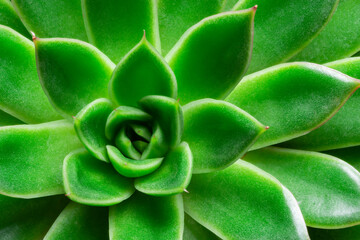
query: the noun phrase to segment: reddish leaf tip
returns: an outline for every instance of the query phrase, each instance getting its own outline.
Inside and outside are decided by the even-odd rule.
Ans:
[[[31,37],[32,35],[32,39],[33,41],[37,40],[37,38],[34,32],[30,31]]]
[[[143,39],[146,39],[146,32],[144,28],[143,31]]]
[[[71,117],[75,120],[78,119],[74,116]]]
[[[184,189],[184,192],[188,193],[190,192],[186,189]]]
[[[258,7],[258,5],[254,5],[256,6],[252,7],[253,11],[256,11]]]
[[[268,130],[270,127],[269,126],[265,126],[265,130]]]
[[[72,193],[68,193],[66,194],[64,195],[67,196],[68,196]]]

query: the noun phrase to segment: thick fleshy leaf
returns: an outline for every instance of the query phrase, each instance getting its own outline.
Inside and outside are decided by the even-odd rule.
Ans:
[[[108,232],[108,208],[98,207],[92,207],[79,204],[71,202],[61,213],[49,230],[45,236],[44,240],[67,240],[72,239],[101,240],[105,240],[109,239]]]
[[[181,195],[162,197],[156,197],[145,195],[137,191],[130,199],[110,208],[109,218],[110,232],[110,240],[134,239],[159,240],[181,240],[183,233],[184,216],[183,207],[183,203]]]
[[[220,238],[200,224],[193,219],[187,214],[185,214],[184,225],[184,234],[183,239],[188,240],[198,240],[202,239],[211,240],[220,240]]]
[[[322,29],[328,22],[336,8],[339,0],[310,0],[287,1],[277,0],[244,0],[238,2],[232,10],[246,9],[257,4],[259,8],[256,15],[255,24],[253,50],[251,62],[248,73],[254,72],[288,60],[306,46]]]
[[[144,34],[143,39],[122,59],[115,69],[109,84],[109,95],[114,101],[120,105],[133,106],[138,106],[138,101],[144,97],[150,95],[161,95],[176,98],[177,94],[177,87],[175,75],[165,61],[150,44],[146,39]]]
[[[0,210],[1,214],[0,221],[0,235],[2,240],[15,240],[42,239],[54,221],[63,209],[68,201],[64,196],[55,196],[43,198],[30,199],[22,199],[7,197],[0,194]]]
[[[155,124],[153,127],[153,134],[149,143],[147,147],[142,154],[141,159],[148,159],[164,157],[164,156],[168,150],[168,146],[169,147],[161,127],[160,128],[159,124]]]
[[[175,146],[180,143],[181,138],[183,131],[183,112],[179,102],[174,99],[162,96],[146,96],[140,100],[139,104],[142,109],[151,115],[156,123],[158,124],[162,131],[165,143],[170,147]]]
[[[342,229],[324,229],[308,228],[309,234],[311,238],[311,240],[360,240],[360,226],[353,226],[355,227],[351,227]]]
[[[299,208],[295,199],[288,190],[281,185],[275,178],[250,164],[241,160],[224,170],[211,173],[193,175],[188,194],[183,194],[185,211],[194,219],[223,239],[308,239],[306,227]]]
[[[56,120],[61,118],[51,106],[39,83],[35,62],[34,47],[31,41],[9,28],[4,26],[0,26],[0,83],[0,109],[27,123],[37,123]]]
[[[0,110],[0,126],[16,125],[23,124],[23,122],[16,118]]]
[[[217,13],[221,11],[226,0],[198,0],[194,1],[180,0],[158,0],[158,10],[159,26],[161,42],[161,46],[163,55],[165,55],[175,44],[188,28],[197,23],[204,18]],[[230,2],[235,0],[229,0]]]
[[[134,192],[134,188],[131,180],[123,177],[115,171],[110,164],[98,160],[88,153],[86,150],[81,149],[72,152],[65,157],[63,169],[64,185],[67,196],[73,201],[87,205],[98,206],[108,206],[117,204],[131,196]]]
[[[162,162],[163,158],[150,159],[142,160],[136,160],[125,157],[118,149],[112,146],[107,146],[107,150],[108,152],[109,158],[115,169],[122,175],[128,177],[140,177],[148,174],[152,172],[159,167]]]
[[[40,81],[45,92],[55,109],[65,117],[75,116],[81,109],[91,102],[99,98],[108,96],[107,88],[110,77],[115,66],[106,56],[97,49],[91,45],[77,40],[65,39],[42,39],[34,38],[36,54],[37,66]]]
[[[223,5],[222,10],[225,11],[230,11],[237,3],[238,2],[240,1],[238,0],[224,0],[223,3]]]
[[[291,61],[306,61],[319,63],[323,63],[351,56],[360,50],[360,30],[360,23],[359,19],[360,11],[360,4],[358,0],[340,0],[337,8],[329,23],[326,26],[314,40],[303,50],[291,59]]]
[[[223,101],[219,100],[204,99],[196,101],[184,106],[184,132],[182,140],[188,142],[194,157],[194,164],[193,169],[194,173],[201,173],[214,171],[228,166],[240,158],[266,129],[261,123],[244,111],[233,105]]]
[[[120,61],[122,57],[128,53],[138,41],[141,37],[145,30],[149,42],[158,49],[160,49],[160,42],[158,26],[156,2],[155,0],[133,0],[129,1],[109,0],[82,0],[82,5],[85,24],[88,37],[90,42],[101,50],[116,63]]]
[[[27,31],[14,9],[12,5],[10,0],[0,0],[0,24],[3,25],[7,26],[11,28],[24,36],[29,38],[30,36],[29,32]]]
[[[250,59],[252,47],[253,29],[254,18],[256,7],[247,10],[223,13],[206,18],[190,28],[180,39],[166,57],[166,59],[173,70],[177,79],[179,100],[183,104],[205,97],[216,98],[223,98],[235,87],[248,67]]]
[[[304,136],[292,140],[288,142],[283,143],[282,146],[293,148],[321,151],[352,146],[356,145],[360,145],[360,118],[357,116],[360,116],[360,92],[356,91],[338,112],[328,121],[325,124]],[[335,69],[352,77],[360,79],[360,57],[356,58],[350,58],[326,64],[326,66]]]
[[[62,167],[64,158],[70,151],[82,147],[73,128],[73,125],[66,121],[56,121],[53,122],[35,125],[21,125],[5,127],[0,127],[0,167],[1,171],[0,178],[0,193],[5,195],[22,198],[33,198],[64,193],[62,177]]]
[[[122,154],[129,158],[133,159],[138,160],[141,158],[141,154],[138,151],[133,145],[132,141],[130,139],[126,134],[125,128],[122,128],[119,133],[115,138],[115,144],[118,149],[122,152]]]
[[[274,176],[293,193],[300,207],[307,225],[310,226],[324,228],[338,228],[350,226],[360,223],[360,173],[351,166],[340,159],[320,153],[271,147],[249,152],[245,155],[244,159]]]
[[[91,154],[98,159],[108,162],[108,159],[106,147],[110,142],[105,135],[105,127],[107,119],[110,114],[114,109],[112,104],[109,100],[105,99],[98,99],[88,105],[79,112],[76,116],[74,122],[74,126],[76,131],[79,138]]]
[[[165,157],[160,167],[154,172],[146,176],[139,178],[135,179],[135,187],[137,190],[150,195],[159,196],[163,196],[175,194],[183,192],[190,182],[191,177],[192,173],[192,163],[193,159],[191,151],[188,144],[185,142],[183,142],[177,146],[169,151]]]
[[[345,161],[351,165],[359,171],[360,171],[360,146],[357,146],[353,147],[338,149],[327,151],[323,152],[326,154],[332,155]]]
[[[80,39],[87,42],[87,38],[82,17],[81,4],[81,0],[35,0],[12,0],[13,5],[27,29],[32,31],[38,36],[44,38],[50,38],[59,37]]]
[[[308,63],[292,63],[290,64],[282,64],[248,76],[241,81],[235,89],[225,100],[228,101],[243,109],[260,121],[270,126],[270,129],[260,137],[258,141],[254,144],[253,149],[278,143],[303,135],[318,127],[332,117],[360,85],[360,81],[343,74],[339,72],[320,65]]]

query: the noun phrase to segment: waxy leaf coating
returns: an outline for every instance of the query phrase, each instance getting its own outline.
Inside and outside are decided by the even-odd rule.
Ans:
[[[329,68],[320,65],[308,63],[293,63],[289,64],[283,64],[249,75],[243,79],[226,99],[228,101],[243,109],[260,121],[267,125],[271,128],[262,135],[252,148],[255,149],[278,143],[303,135],[320,126],[333,116],[360,85],[360,81]]]
[[[22,23],[19,17],[15,11],[12,5],[10,0],[0,0],[0,24],[3,25],[7,26],[11,28],[26,37],[30,37],[30,35]]]
[[[9,113],[5,113],[5,112],[0,110],[0,126],[5,126],[16,125],[23,124],[23,122],[16,118],[11,115],[7,114]]]
[[[118,149],[127,157],[131,158],[132,159],[138,160],[141,158],[141,154],[139,152],[134,146],[131,140],[126,134],[126,129],[125,127],[120,130],[118,135],[115,138],[115,144]]]

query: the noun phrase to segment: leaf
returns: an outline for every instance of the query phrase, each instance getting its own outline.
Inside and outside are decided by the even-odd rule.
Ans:
[[[236,4],[236,3],[240,1],[241,0],[224,0],[223,3],[223,5],[222,10],[225,11],[230,11]]]
[[[33,44],[26,38],[8,27],[0,26],[0,67],[0,109],[10,114],[24,122],[29,123],[37,123],[51,121],[61,118],[51,106],[39,83],[38,75],[37,75],[35,63],[34,48]]]
[[[178,87],[178,93],[180,101],[183,104],[205,97],[214,98],[223,98],[235,87],[245,72],[249,64],[251,54],[253,33],[253,23],[256,8],[252,8],[247,10],[234,12],[223,13],[206,18],[190,28],[186,32],[180,39],[166,57],[166,59],[174,72],[177,79]]]
[[[64,158],[69,152],[82,146],[81,145],[71,124],[66,121],[57,121],[36,125],[21,125],[5,127],[0,127],[0,167],[1,171],[0,178],[0,193],[9,196],[21,198],[34,198],[64,193],[62,178],[62,166]]]
[[[169,151],[165,157],[160,167],[154,172],[146,176],[139,178],[135,179],[135,188],[139,191],[145,193],[149,195],[158,196],[163,196],[175,194],[183,192],[190,182],[191,177],[192,173],[192,163],[193,159],[191,151],[188,144],[185,142],[183,142],[177,146]]]
[[[183,194],[185,211],[188,214],[195,220],[223,239],[308,239],[306,227],[299,208],[295,199],[288,190],[281,185],[275,178],[250,164],[240,160],[225,170],[204,174],[194,174],[188,189],[190,194]]]
[[[50,38],[59,37],[80,39],[87,42],[87,38],[81,11],[81,4],[80,0],[35,0],[37,1],[29,0],[12,0],[12,4],[26,27],[33,32],[39,37],[44,38]]]
[[[201,239],[212,240],[219,240],[221,239],[200,224],[194,220],[187,214],[185,214],[184,229],[184,234],[183,239],[190,240],[197,240]]]
[[[16,118],[0,110],[0,126],[16,125],[23,124],[23,122]]]
[[[133,145],[132,141],[130,139],[126,134],[125,129],[125,127],[121,129],[119,133],[115,138],[115,144],[118,149],[127,157],[128,157],[132,159],[139,160],[141,157],[141,155]]]
[[[161,165],[163,158],[150,159],[140,160],[136,160],[125,157],[118,149],[112,146],[107,146],[108,156],[109,154],[110,161],[116,170],[117,171],[122,175],[126,177],[140,177],[148,174],[152,172],[158,168]]]
[[[142,160],[147,159],[149,159],[163,157],[169,149],[169,146],[167,142],[161,127],[160,128],[159,124],[155,124],[153,127],[153,134],[146,149],[142,152],[141,158]]]
[[[317,35],[329,21],[338,4],[339,0],[314,0],[310,1],[306,0],[294,1],[268,0],[243,0],[234,6],[233,10],[247,9],[257,4],[259,8],[256,15],[255,24],[253,50],[251,62],[249,69],[247,73],[249,74],[260,70],[286,61],[299,52],[314,39]]]
[[[195,1],[177,0],[158,0],[158,10],[159,26],[161,42],[162,52],[165,56],[168,52],[185,32],[189,28],[193,25],[197,23],[204,18],[217,13],[221,11],[224,0],[199,0]]]
[[[321,151],[332,149],[348,147],[360,144],[360,120],[358,117],[360,114],[359,104],[360,106],[360,92],[356,91],[336,114],[328,121],[323,125],[309,133],[305,135],[282,144],[282,146],[291,148],[312,150]],[[326,64],[329,67],[340,71],[352,77],[360,79],[360,58],[350,58]]]
[[[66,194],[71,200],[82,204],[94,206],[111,206],[119,203],[130,197],[134,192],[134,188],[131,180],[123,177],[114,170],[110,164],[100,161],[93,157],[84,149],[81,149],[74,151],[67,155],[64,161],[63,171],[64,183]]]
[[[110,207],[109,218],[109,223],[110,227],[109,231],[111,240],[133,239],[160,240],[176,239],[181,240],[183,233],[184,216],[183,209],[183,204],[181,195],[162,197],[153,197],[137,192],[129,199],[115,206]]]
[[[134,107],[138,106],[138,101],[144,97],[150,95],[161,95],[175,98],[177,94],[177,87],[175,75],[162,57],[150,44],[146,39],[145,34],[142,39],[120,62],[115,69],[109,84],[109,94],[112,100],[119,105],[125,105]]]
[[[94,207],[87,206],[71,202],[67,206],[61,213],[45,236],[44,240],[78,239],[97,240],[103,239],[104,240],[109,239],[108,232],[108,208]]]
[[[360,223],[360,173],[356,171],[353,167],[337,158],[320,153],[271,147],[247,153],[244,159],[262,169],[275,177],[286,187],[293,193],[298,202],[307,225],[309,226],[323,228],[339,228],[351,226]]]
[[[75,116],[81,109],[91,102],[99,98],[108,97],[107,87],[114,65],[106,56],[93,46],[84,42],[68,39],[40,39],[36,38],[34,41],[36,54],[38,74],[43,88],[54,108],[65,117]]]
[[[351,165],[356,169],[359,171],[360,171],[360,146],[355,146],[353,147],[345,148],[332,150],[323,152],[323,153],[331,155],[341,159],[345,161]]]
[[[11,3],[11,1],[7,0],[0,0],[0,24],[3,25],[7,26],[28,38],[31,36],[24,26],[21,21],[14,9]]]
[[[360,238],[360,226],[354,226],[352,227],[340,229],[322,229],[308,228],[309,233],[312,240],[339,240],[337,239],[346,240],[359,240]]]
[[[98,159],[103,160],[101,161],[109,162],[106,147],[110,142],[105,135],[105,127],[107,119],[110,114],[113,110],[112,104],[109,100],[105,99],[97,99],[88,105],[79,112],[76,117],[74,121],[74,127],[80,140],[91,154]]]
[[[214,171],[224,168],[230,165],[240,158],[266,129],[261,123],[244,111],[233,105],[223,101],[207,99],[202,99],[184,106],[184,132],[182,140],[189,143],[194,159],[193,173],[202,173]]]
[[[157,17],[156,0],[135,0],[129,1],[107,0],[82,0],[83,15],[87,33],[90,43],[97,47],[116,63],[118,63],[133,47],[141,37],[144,30],[150,43],[158,49],[160,49],[160,43]]]
[[[359,14],[360,16],[360,3],[356,0],[340,0],[337,9],[329,22],[316,38],[304,49],[292,58],[291,61],[306,61],[319,63],[323,63],[351,56],[360,50],[360,32],[356,30],[360,28]]]
[[[360,81],[323,66],[309,63],[292,63],[288,64],[282,64],[248,76],[242,80],[230,95],[225,99],[243,109],[263,123],[271,127],[266,133],[262,135],[252,148],[255,149],[285,141],[305,134],[313,130],[323,124],[333,116],[360,85]]]
[[[30,199],[25,199],[13,198],[0,195],[0,210],[1,214],[0,221],[0,228],[1,238],[5,240],[14,240],[42,239],[56,218],[65,206],[67,202],[66,198],[62,196],[55,196],[43,198]]]

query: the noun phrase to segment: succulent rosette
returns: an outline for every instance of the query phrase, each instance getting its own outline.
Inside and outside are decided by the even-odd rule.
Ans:
[[[261,0],[133,0],[129,1],[107,0],[0,0],[0,239],[80,239],[157,239],[324,239],[359,239],[360,209],[360,95],[356,91],[360,86],[360,58],[355,55],[360,49],[360,2],[356,0],[311,0],[295,1]]]

